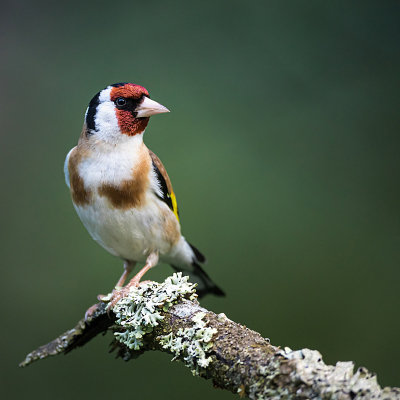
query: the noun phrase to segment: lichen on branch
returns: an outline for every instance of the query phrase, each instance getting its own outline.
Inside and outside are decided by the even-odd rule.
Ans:
[[[194,315],[191,319],[194,323],[193,327],[178,330],[175,335],[172,332],[168,335],[160,337],[160,342],[163,348],[172,351],[175,355],[171,361],[175,361],[183,354],[183,360],[186,366],[191,368],[193,375],[199,375],[200,371],[199,368],[206,368],[212,362],[212,358],[207,356],[213,346],[212,339],[214,334],[218,332],[218,329],[207,327],[207,323],[202,320],[206,313],[200,311]]]
[[[381,389],[374,374],[361,367],[354,373],[354,364],[350,362],[339,362],[334,366],[326,365],[318,351],[306,349],[294,351],[286,347],[282,349],[273,345],[258,333],[232,321],[223,314],[216,314],[201,307],[196,299],[195,285],[188,282],[188,278],[179,273],[167,278],[162,284],[153,282],[143,284],[137,288],[132,288],[128,296],[122,299],[110,311],[107,297],[99,304],[97,309],[88,321],[81,320],[76,327],[68,331],[52,342],[29,354],[20,366],[25,366],[36,360],[67,352],[84,344],[100,333],[110,331],[114,334],[113,349],[117,351],[117,355],[127,361],[136,358],[151,349],[171,353],[173,361],[181,361],[196,375],[213,381],[214,387],[229,390],[242,396],[256,400],[263,399],[329,399],[333,400],[358,399],[400,399],[400,389],[394,388]]]
[[[182,277],[182,273],[174,273],[172,277],[168,277],[164,283],[149,282],[136,287],[132,287],[128,295],[120,300],[112,310],[116,316],[116,323],[123,328],[122,332],[115,332],[116,339],[130,349],[139,350],[143,345],[143,336],[147,333],[151,333],[160,320],[165,317],[161,315],[161,311],[167,312],[172,305],[185,300],[195,300],[197,296],[195,290],[195,285],[187,282],[189,277]],[[107,297],[102,300],[107,302],[112,296]]]

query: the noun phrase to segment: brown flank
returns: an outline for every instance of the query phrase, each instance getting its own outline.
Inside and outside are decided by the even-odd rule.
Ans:
[[[89,204],[91,199],[92,191],[85,189],[83,180],[80,176],[78,170],[78,166],[81,160],[81,156],[75,147],[72,151],[69,158],[68,166],[70,181],[70,189],[72,198],[74,203],[78,206],[85,206]]]
[[[163,212],[163,235],[165,239],[171,246],[171,247],[175,245],[179,240],[181,235],[179,223],[175,216],[170,209],[164,209]]]

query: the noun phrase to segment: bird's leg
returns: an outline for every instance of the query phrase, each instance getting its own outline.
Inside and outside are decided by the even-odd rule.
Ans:
[[[125,260],[124,265],[124,271],[122,275],[117,283],[113,292],[120,290],[123,286],[126,280],[130,273],[133,269],[135,267],[136,263],[135,261],[131,261]],[[96,303],[87,310],[85,314],[85,321],[88,321],[89,319],[98,308],[101,303]],[[105,296],[103,295],[99,295],[98,298],[101,301]]]
[[[158,251],[153,252],[147,257],[146,264],[138,273],[135,277],[134,276],[127,285],[121,289],[114,292],[110,302],[109,309],[114,307],[119,300],[124,297],[129,293],[131,287],[136,287],[140,284],[140,280],[147,271],[158,264],[159,256]]]
[[[146,265],[133,277],[126,287],[126,288],[136,286],[140,285],[139,284],[140,280],[148,270],[157,265],[159,258],[158,252],[152,252],[148,257],[146,261]]]
[[[122,288],[125,282],[131,271],[132,271],[136,264],[136,262],[132,261],[125,260],[124,265],[124,272],[119,280],[116,285],[117,290],[118,289]]]

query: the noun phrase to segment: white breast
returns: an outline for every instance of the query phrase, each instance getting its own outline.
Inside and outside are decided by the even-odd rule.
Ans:
[[[166,237],[166,225],[176,224],[176,231],[180,237],[180,226],[173,213],[164,202],[159,199],[154,193],[162,193],[152,167],[147,174],[150,184],[145,194],[143,204],[139,207],[134,207],[127,209],[119,209],[113,206],[109,199],[98,194],[98,188],[105,184],[117,186],[123,182],[131,179],[139,165],[143,160],[143,151],[149,152],[142,142],[142,134],[130,138],[129,143],[111,148],[109,144],[95,146],[96,151],[83,159],[78,166],[79,175],[82,179],[86,190],[92,192],[90,204],[74,205],[77,212],[84,225],[91,235],[99,244],[113,255],[121,258],[144,263],[149,254],[155,250],[159,250],[160,258],[171,253],[174,245],[170,238]]]
[[[123,181],[131,179],[134,171],[140,161],[140,154],[143,150],[143,140],[142,135],[137,135],[128,139],[131,139],[125,143],[114,145],[101,141],[97,141],[93,146],[93,150],[89,157],[83,158],[78,168],[79,174],[82,178],[87,189],[96,189],[104,183],[117,185]]]

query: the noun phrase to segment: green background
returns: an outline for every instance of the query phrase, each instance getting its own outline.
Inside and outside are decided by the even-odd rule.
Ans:
[[[399,196],[400,12],[399,1],[163,1],[83,1],[53,2],[13,0],[1,2],[0,116],[1,120],[1,246],[2,266],[1,393],[8,399],[160,398],[229,399],[232,394],[211,388],[213,383],[192,377],[190,371],[164,354],[149,353],[127,364],[107,352],[111,337],[98,337],[80,350],[19,369],[18,364],[31,351],[74,326],[99,293],[108,293],[122,272],[122,264],[93,241],[75,214],[63,176],[64,157],[77,142],[88,103],[95,93],[113,82],[128,81],[146,86],[153,99],[170,108],[171,114],[152,117],[145,134],[145,143],[161,158],[172,180],[178,198],[184,235],[208,256],[207,271],[226,292],[227,298],[206,297],[201,305],[258,331],[276,345],[320,350],[326,363],[351,360],[377,373],[380,385],[400,386]],[[145,277],[160,281],[172,272],[169,266],[159,266]]]

